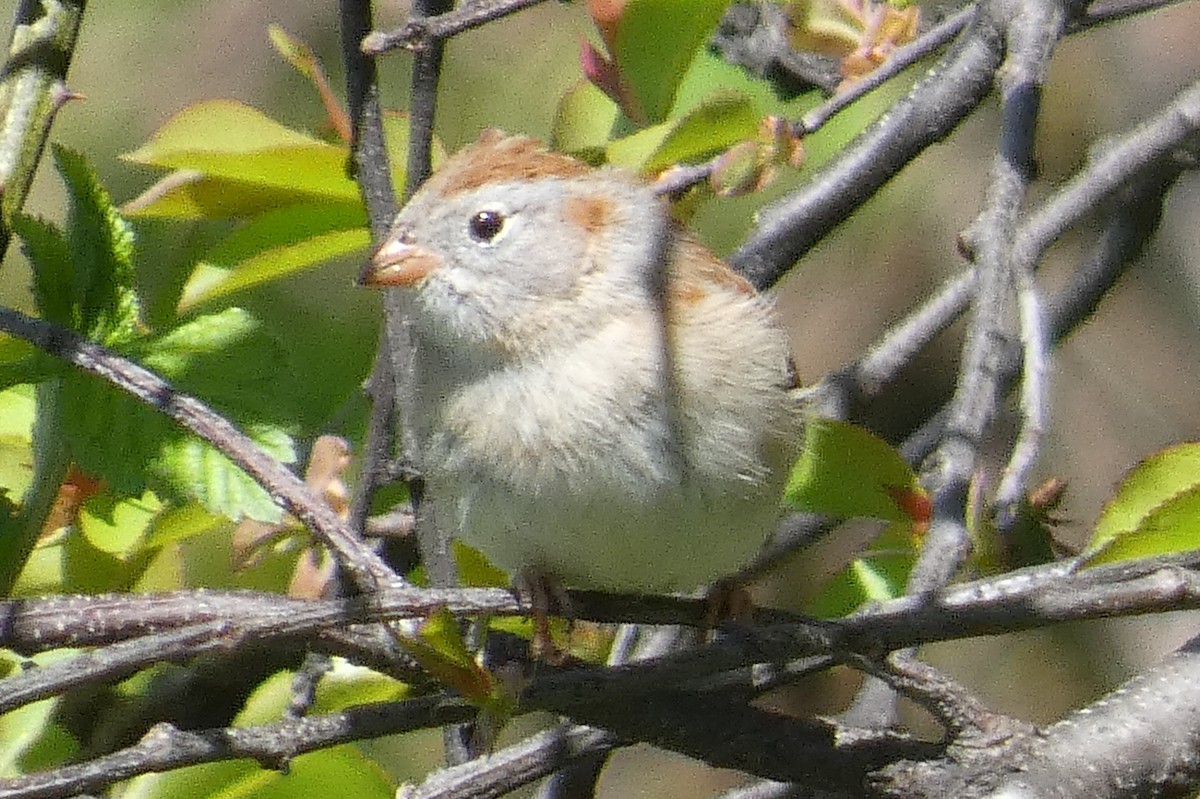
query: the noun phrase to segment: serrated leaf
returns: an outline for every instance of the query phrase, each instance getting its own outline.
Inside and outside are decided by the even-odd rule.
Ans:
[[[173,489],[199,501],[206,509],[234,520],[249,518],[264,522],[277,523],[282,517],[282,512],[265,490],[223,454],[196,437],[188,436],[165,441],[152,465],[155,471],[166,479]],[[264,425],[248,425],[244,431],[264,450],[282,463],[293,463],[297,459],[292,438],[280,429]]]
[[[139,305],[133,288],[134,272],[132,264],[133,236],[131,228],[119,215],[111,200],[82,156],[56,144],[53,149],[56,165],[65,185],[69,202],[68,223],[65,233],[49,223],[22,215],[14,216],[14,228],[22,237],[24,250],[34,268],[34,292],[41,316],[109,346],[117,345],[133,340],[138,335]]]
[[[267,336],[260,334],[261,326],[253,316],[241,308],[229,308],[217,313],[196,317],[161,336],[140,342],[135,354],[142,363],[175,383],[178,388],[198,396],[234,418],[258,417],[276,419],[288,416],[289,399],[280,395],[277,386],[288,367],[283,349]]]
[[[157,453],[160,443],[173,433],[174,426],[166,417],[97,377],[75,371],[64,373],[62,395],[62,430],[73,460],[83,471],[103,478],[117,496],[139,496],[148,488],[146,465]]]
[[[1084,555],[1089,564],[1107,563],[1137,557],[1164,554],[1200,548],[1200,443],[1187,443],[1163,450],[1146,459],[1130,472],[1102,511]]]
[[[71,371],[64,376],[64,426],[73,458],[83,470],[103,477],[118,497],[138,496],[149,487],[172,496],[198,499],[209,510],[237,520],[245,516],[263,521],[278,521],[279,511],[261,488],[216,450],[180,428],[163,415],[93,376]],[[234,419],[261,419],[280,412],[286,401],[271,392],[283,360],[277,346],[255,334],[257,323],[242,309],[229,309],[217,315],[199,317],[161,337],[140,342],[136,348],[142,362],[169,379],[178,389],[200,395]],[[285,464],[295,461],[293,442],[282,429],[262,421],[244,426],[249,434]]]
[[[650,123],[664,121],[672,108],[678,86],[689,65],[706,42],[731,0],[694,0],[684,3],[673,0],[630,0],[623,12],[616,35],[614,58],[620,69],[621,75],[631,87]]]
[[[42,219],[18,213],[12,219],[13,229],[22,240],[22,250],[33,267],[33,292],[40,317],[73,330],[77,329],[74,296],[72,288],[72,263],[69,245],[64,234],[55,225]]]
[[[56,144],[53,150],[56,165],[66,185],[69,203],[68,224],[66,234],[70,251],[72,275],[72,302],[77,308],[77,331],[107,346],[114,346],[133,340],[138,334],[140,308],[134,288],[133,247],[133,230],[120,216],[108,193],[101,185],[83,156]]]
[[[785,493],[786,500],[796,509],[846,518],[870,517],[894,521],[916,522],[897,502],[898,491],[908,496],[921,491],[915,474],[895,449],[863,428],[835,420],[816,418],[807,423],[804,450],[790,477]]]
[[[358,187],[346,174],[346,150],[281,125],[250,106],[227,100],[212,100],[189,106],[177,114],[155,133],[146,145],[122,157],[136,163],[173,169],[195,170],[207,176],[237,181],[246,185],[285,190],[293,194],[293,203],[301,193],[314,202],[321,198],[358,201]]]

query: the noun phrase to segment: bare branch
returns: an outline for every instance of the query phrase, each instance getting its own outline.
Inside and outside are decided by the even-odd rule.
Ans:
[[[398,29],[390,32],[373,32],[362,41],[362,51],[369,56],[377,56],[392,50],[402,48],[418,53],[426,51],[442,40],[540,3],[545,0],[473,0],[460,9],[430,17],[415,16]]]
[[[396,206],[382,122],[383,118],[377,72],[373,61],[362,55],[359,44],[371,27],[372,17],[369,0],[340,0],[341,53],[346,73],[348,108],[352,127],[351,164],[367,214],[373,244],[382,241],[396,213]],[[367,386],[372,405],[363,452],[363,478],[356,486],[350,509],[351,529],[362,529],[376,485],[374,478],[391,459],[394,437],[391,360],[381,354],[387,342],[387,331],[381,331],[378,350]]]
[[[760,290],[774,284],[794,263],[871,196],[924,149],[949,134],[992,89],[992,76],[1001,63],[1001,33],[988,15],[978,15],[953,50],[884,115],[815,175],[805,187],[763,210],[751,236],[728,260]]]
[[[1020,771],[1012,774],[988,795],[998,797],[1056,796],[1065,799],[1094,799],[1139,796],[1191,796],[1200,777],[1200,764],[1195,755],[1200,742],[1200,639],[1193,639],[1160,664],[1134,678],[1120,688],[1044,731],[1022,756]]]
[[[976,266],[977,282],[973,312],[963,350],[963,360],[945,431],[937,452],[937,470],[931,477],[933,516],[923,550],[909,580],[908,591],[920,594],[933,591],[947,583],[970,551],[964,515],[968,488],[975,473],[978,449],[1003,396],[998,378],[1008,327],[1008,307],[1011,301],[1017,266],[1010,253],[1027,185],[1034,175],[1033,143],[1043,84],[1053,49],[1066,22],[1064,5],[1054,0],[1031,0],[1009,3],[1000,0],[984,5],[985,16],[996,15],[1005,32],[1009,48],[1001,74],[1003,110],[998,153],[993,166],[984,207],[969,236]]]
[[[972,4],[948,17],[910,43],[894,50],[883,64],[805,115],[796,126],[796,135],[808,135],[818,130],[840,112],[919,61],[940,49],[965,28],[977,12],[977,6]]]
[[[57,799],[105,789],[113,783],[139,775],[199,764],[241,758],[252,758],[268,768],[281,768],[292,757],[339,744],[461,721],[475,715],[476,709],[457,700],[436,696],[396,702],[359,706],[341,712],[295,720],[288,720],[260,726],[185,732],[165,723],[155,726],[135,746],[77,764],[17,778],[0,779],[0,795],[7,799]]]
[[[606,731],[580,725],[563,724],[481,758],[431,773],[419,786],[411,786],[403,790],[404,799],[488,799],[501,796],[548,775],[582,757],[592,756],[609,751],[619,744],[617,738]]]

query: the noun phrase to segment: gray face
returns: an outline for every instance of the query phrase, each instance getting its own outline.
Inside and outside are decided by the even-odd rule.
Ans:
[[[453,350],[509,351],[517,341],[546,346],[568,331],[550,329],[551,321],[563,315],[548,312],[556,304],[570,305],[569,316],[586,328],[588,314],[611,315],[614,304],[648,302],[661,274],[664,231],[667,227],[665,211],[644,187],[591,175],[588,180],[553,178],[490,185],[446,197],[417,195],[399,217],[396,227],[406,229],[411,244],[434,251],[442,263],[416,287],[416,324],[425,338]]]

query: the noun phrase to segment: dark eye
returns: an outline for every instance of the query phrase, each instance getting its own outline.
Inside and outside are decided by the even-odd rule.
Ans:
[[[493,241],[502,231],[506,222],[506,216],[498,210],[482,210],[473,215],[469,221],[468,226],[469,232],[472,238],[481,243],[487,243]]]

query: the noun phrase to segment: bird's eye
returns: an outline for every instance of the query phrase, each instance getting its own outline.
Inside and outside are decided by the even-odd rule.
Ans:
[[[495,210],[482,210],[473,215],[469,221],[468,228],[470,236],[479,243],[489,243],[496,239],[502,231],[507,220],[506,216],[502,212]]]

